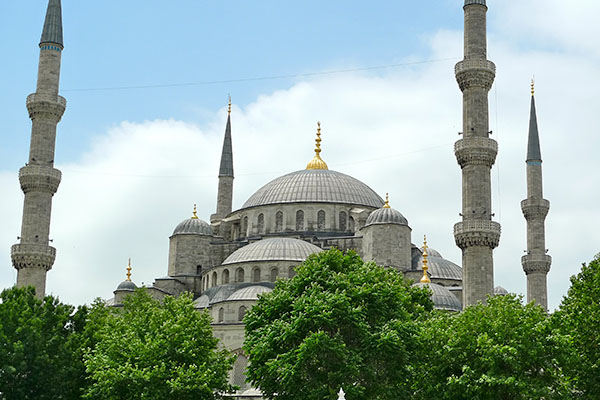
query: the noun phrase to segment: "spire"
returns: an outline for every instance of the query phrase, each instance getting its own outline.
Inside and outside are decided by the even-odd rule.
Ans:
[[[126,277],[127,275],[126,281],[132,282],[131,281],[131,269],[132,271],[131,262],[131,258],[129,258],[128,263]]]
[[[231,96],[229,96],[228,110],[228,114],[223,145],[221,159],[219,174],[219,177],[234,177],[233,162],[232,148],[231,131],[231,123],[230,119],[231,111]]]
[[[41,38],[40,45],[44,43],[54,43],[63,46],[62,12],[61,11],[61,0],[49,0],[45,21]]]
[[[197,215],[197,206],[198,205],[194,204],[193,211],[193,217],[192,215],[191,219],[199,219]]]
[[[534,82],[532,79],[531,88],[531,103],[530,112],[529,133],[528,137],[527,160],[526,158],[527,163],[534,162],[542,162],[537,121],[534,92]]]
[[[391,208],[389,204],[389,193],[386,193],[386,198],[385,203],[383,207],[384,208]]]
[[[422,283],[431,283],[431,281],[428,275],[427,270],[428,272],[427,257],[428,257],[427,250],[428,249],[427,244],[426,236],[424,236],[423,253],[423,276],[420,281]]]
[[[308,170],[318,170],[316,169],[324,170],[328,170],[327,164],[321,159],[320,154],[321,150],[320,145],[321,141],[321,123],[317,122],[318,129],[317,130],[316,146],[315,151],[315,155],[313,158],[308,164],[306,168]]]

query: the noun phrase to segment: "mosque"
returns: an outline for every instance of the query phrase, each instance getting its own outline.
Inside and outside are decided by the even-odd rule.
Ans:
[[[197,310],[206,310],[212,316],[214,333],[226,347],[239,355],[230,382],[240,387],[236,399],[261,399],[260,393],[245,382],[245,371],[248,361],[242,351],[244,336],[243,317],[262,294],[272,291],[277,280],[293,278],[295,267],[312,254],[328,249],[354,250],[364,259],[397,271],[420,285],[429,286],[436,309],[458,312],[464,307],[485,300],[487,295],[507,293],[500,287],[494,288],[492,252],[500,240],[500,225],[492,220],[490,170],[495,161],[498,145],[489,135],[488,110],[488,93],[494,80],[496,67],[487,57],[486,16],[488,9],[485,0],[465,0],[465,58],[456,65],[455,74],[463,96],[463,137],[455,143],[455,152],[463,177],[462,220],[454,226],[455,242],[463,250],[462,267],[445,258],[418,238],[412,238],[409,220],[391,205],[387,193],[384,199],[366,184],[341,172],[330,170],[321,155],[321,126],[317,123],[315,152],[306,167],[269,181],[247,199],[240,209],[233,210],[234,164],[230,100],[219,169],[216,212],[206,221],[200,218],[195,206],[191,217],[179,223],[171,234],[166,276],[158,278],[146,289],[157,299],[192,292]],[[66,100],[58,95],[61,55],[63,47],[61,0],[50,0],[41,40],[37,91],[26,99],[32,125],[32,135],[29,161],[18,174],[25,197],[20,243],[11,248],[12,264],[18,271],[17,286],[35,286],[38,297],[44,295],[46,274],[53,265],[56,251],[48,242],[52,198],[60,183],[61,172],[53,167],[56,127],[66,107]],[[547,307],[546,278],[552,260],[545,250],[544,222],[550,203],[542,197],[541,154],[532,86],[530,129],[526,163],[527,173],[527,197],[521,204],[528,226],[527,254],[521,258],[528,283],[528,300]],[[131,280],[130,265],[126,280],[119,284],[108,304],[118,307],[137,287]]]

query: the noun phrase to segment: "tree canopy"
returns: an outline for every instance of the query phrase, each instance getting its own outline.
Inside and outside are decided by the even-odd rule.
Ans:
[[[566,338],[553,332],[550,322],[543,308],[534,304],[522,305],[521,298],[513,295],[488,297],[488,305],[469,306],[460,314],[438,314],[424,323],[423,332],[422,364],[417,366],[420,371],[415,382],[415,398],[431,400],[444,399],[452,400],[551,399],[568,399],[568,383],[561,366],[567,356]]]
[[[567,294],[563,299],[558,311],[553,316],[554,323],[563,334],[568,336],[571,345],[572,357],[567,365],[568,373],[574,380],[578,394],[590,399],[600,399],[600,253],[588,264],[583,264],[582,269],[576,276],[571,277],[571,286]]]
[[[85,308],[75,313],[74,307],[63,304],[50,295],[41,300],[35,297],[34,288],[7,288],[0,295],[0,399],[79,399],[85,373],[82,361],[79,355],[79,335],[86,312]]]
[[[289,400],[335,399],[340,388],[344,388],[348,400],[391,399],[406,398],[410,390],[413,363],[417,355],[419,329],[415,321],[432,309],[433,305],[426,290],[413,287],[397,271],[387,270],[372,263],[364,263],[355,252],[342,253],[338,250],[331,250],[311,256],[296,269],[296,277],[278,281],[273,292],[263,295],[245,317],[246,331],[245,349],[250,359],[248,377],[268,399]]]
[[[91,382],[85,397],[91,399],[115,400],[120,399],[149,399],[210,400],[222,398],[222,394],[232,390],[227,380],[234,358],[228,351],[218,348],[218,339],[213,337],[208,314],[194,310],[191,294],[177,297],[166,297],[162,303],[151,298],[145,290],[140,289],[125,299],[123,308],[114,312],[98,315],[105,320],[97,324],[99,330],[95,339],[95,347],[85,354],[85,363]]]

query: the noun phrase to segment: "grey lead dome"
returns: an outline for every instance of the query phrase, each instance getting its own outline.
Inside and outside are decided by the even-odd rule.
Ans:
[[[178,224],[173,233],[173,235],[182,234],[193,234],[208,235],[212,235],[212,231],[210,225],[206,222],[200,219],[195,218],[191,218],[185,220]]]
[[[408,225],[407,219],[398,211],[392,208],[381,208],[372,212],[367,219],[365,226],[377,224],[387,224]]]
[[[266,184],[251,196],[243,205],[242,209],[264,205],[288,203],[308,203],[312,202],[329,203],[338,203],[367,206],[377,208],[383,206],[384,202],[369,186],[350,176],[342,173],[330,170],[300,170],[280,177]]]
[[[256,261],[291,261],[302,262],[310,255],[322,251],[322,249],[312,244],[298,239],[288,238],[268,238],[256,242],[243,247],[237,250],[224,260],[223,265]]]
[[[439,285],[432,283],[417,283],[412,286],[423,287],[428,287],[432,292],[431,299],[434,303],[434,307],[439,310],[452,311],[460,312],[462,308],[460,301],[447,289]]]

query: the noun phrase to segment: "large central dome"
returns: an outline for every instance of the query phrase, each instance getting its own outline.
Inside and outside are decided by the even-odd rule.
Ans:
[[[314,169],[312,170],[300,170],[280,177],[266,184],[251,196],[243,205],[241,209],[265,205],[287,203],[309,203],[313,202],[328,203],[340,203],[380,208],[385,202],[370,187],[356,179],[343,173],[324,169]]]

